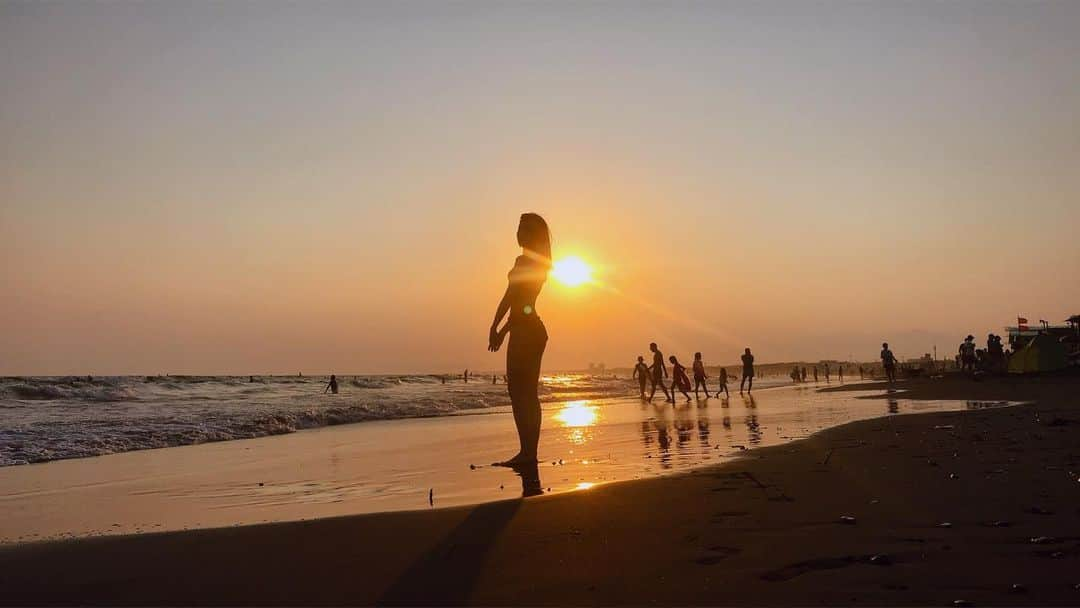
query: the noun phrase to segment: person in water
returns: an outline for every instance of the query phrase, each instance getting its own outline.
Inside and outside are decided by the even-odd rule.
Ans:
[[[324,395],[328,390],[334,394],[338,394],[339,390],[338,382],[335,375],[332,374],[330,377],[329,382],[327,386],[324,390]]]
[[[719,377],[718,376],[719,386],[716,395],[718,399],[720,396],[720,390],[723,390],[726,396],[726,398],[730,398],[730,394],[728,390],[728,374],[726,368],[721,367]]]
[[[754,358],[749,347],[747,347],[741,357],[743,365],[743,370],[742,377],[740,381],[740,393],[742,393],[744,384],[748,381],[747,391],[751,393],[754,375]]]
[[[651,374],[651,391],[647,401],[651,402],[654,396],[657,385],[661,387],[664,393],[666,401],[674,402],[673,394],[669,397],[667,388],[663,380],[667,376],[667,372],[662,353],[655,342],[650,344],[649,348],[653,355],[653,363],[650,368]]]
[[[708,377],[705,371],[701,352],[696,352],[693,364],[694,380],[694,391],[695,397],[698,397],[699,386],[705,390],[706,399],[709,397],[706,381]]]
[[[541,362],[548,338],[546,330],[535,309],[536,300],[545,282],[552,263],[550,231],[545,220],[537,214],[525,213],[520,218],[516,240],[523,250],[508,275],[508,285],[498,305],[489,333],[489,350],[497,353],[508,333],[510,337],[506,356],[507,384],[520,444],[519,452],[508,460],[497,464],[505,466],[536,464],[541,421],[541,412],[538,390]],[[498,327],[505,316],[505,325]]]
[[[644,362],[644,358],[639,355],[633,372],[632,379],[636,378],[638,380],[641,399],[646,399],[645,390],[649,375],[649,368]]]
[[[676,388],[686,396],[687,402],[692,401],[688,391],[690,387],[690,381],[686,372],[686,368],[678,362],[676,356],[673,355],[668,358],[673,367],[672,374],[672,379],[673,385],[671,391],[671,402],[674,403],[674,394]]]

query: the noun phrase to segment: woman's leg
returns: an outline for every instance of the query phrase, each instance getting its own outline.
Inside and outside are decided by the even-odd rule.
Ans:
[[[508,389],[520,444],[520,452],[506,463],[536,462],[541,420],[541,410],[538,394],[538,388],[541,362],[547,338],[531,335],[517,340],[511,335],[507,353],[507,367]]]

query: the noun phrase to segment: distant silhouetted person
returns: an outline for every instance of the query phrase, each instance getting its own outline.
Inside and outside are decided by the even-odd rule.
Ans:
[[[844,365],[840,364],[837,369],[838,380],[839,382],[843,382],[843,366]]]
[[[730,398],[730,395],[727,384],[728,384],[728,374],[726,368],[720,367],[720,372],[718,377],[719,385],[716,395],[719,399],[721,389],[726,394],[727,398]]]
[[[883,343],[880,356],[885,374],[889,383],[895,382],[895,371],[896,359],[889,347],[888,343]]]
[[[673,394],[675,390],[672,390],[672,395],[669,397],[667,388],[663,380],[667,375],[666,366],[663,359],[663,356],[656,343],[650,343],[649,349],[653,354],[653,363],[650,367],[651,375],[651,390],[648,399],[651,402],[654,397],[657,384],[664,391],[665,399],[674,402]]]
[[[468,383],[469,379],[469,370],[465,369],[463,373],[463,375],[464,383]]]
[[[859,373],[860,380],[864,380],[864,369],[862,365],[859,365],[858,369]]]
[[[492,385],[496,385],[497,383],[497,377],[494,373],[492,376]]]
[[[339,390],[338,382],[335,375],[331,374],[327,387],[324,390],[324,395],[328,390],[334,394],[338,394]]]
[[[644,362],[644,358],[639,355],[633,372],[632,379],[636,378],[639,384],[640,396],[642,399],[646,399],[645,391],[649,376],[649,368]]]
[[[976,359],[976,346],[974,340],[974,336],[968,335],[958,349],[961,361],[961,371],[974,371]]]
[[[696,352],[693,364],[694,380],[694,391],[695,397],[698,397],[699,386],[704,389],[706,398],[709,397],[706,381],[708,377],[705,370],[701,353]]]
[[[830,366],[826,362],[824,365],[824,373],[826,381],[829,382],[831,378]]]
[[[743,365],[743,370],[742,377],[740,381],[740,393],[743,392],[744,383],[748,382],[747,391],[751,393],[754,375],[754,358],[749,347],[747,347],[741,357]]]
[[[813,374],[814,382],[817,383],[819,379],[818,374],[818,370],[817,365],[813,366]]]
[[[254,383],[255,381],[253,376],[249,376],[249,383]]]
[[[535,309],[536,300],[545,282],[551,266],[551,246],[549,229],[545,220],[537,214],[528,213],[521,215],[517,231],[517,243],[523,250],[508,275],[508,285],[498,305],[489,333],[489,351],[497,352],[508,333],[510,337],[507,352],[507,384],[520,444],[520,451],[508,460],[498,464],[515,467],[536,463],[541,423],[541,411],[538,390],[542,358],[548,338],[546,330]],[[499,325],[505,315],[507,322],[500,330]]]
[[[673,366],[672,375],[673,386],[671,391],[672,397],[671,401],[674,403],[674,394],[677,387],[686,397],[687,401],[692,401],[688,391],[690,387],[690,381],[686,372],[686,368],[678,362],[676,356],[672,355],[669,359]]]
[[[801,369],[801,380],[802,382],[806,382],[807,378],[807,369],[804,365]]]

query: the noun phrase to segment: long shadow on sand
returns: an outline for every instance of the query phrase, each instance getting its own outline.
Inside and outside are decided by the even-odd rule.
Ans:
[[[377,605],[463,605],[468,603],[477,579],[485,563],[487,554],[519,509],[523,499],[479,505],[437,545],[414,563],[385,591],[378,601]],[[529,466],[513,468],[522,480],[523,498],[542,493],[536,464]]]
[[[519,508],[521,503],[520,499],[476,506],[466,518],[439,543],[407,569],[387,590],[378,601],[376,605],[462,605],[467,603],[478,576],[486,560],[486,555]]]

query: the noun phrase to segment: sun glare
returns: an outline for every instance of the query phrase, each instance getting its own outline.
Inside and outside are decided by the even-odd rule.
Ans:
[[[585,427],[593,425],[596,421],[598,417],[598,408],[590,404],[588,400],[575,401],[567,402],[559,412],[553,417],[567,427]]]
[[[569,256],[554,262],[551,274],[558,282],[569,287],[576,287],[592,281],[592,269],[585,261],[576,256]]]

